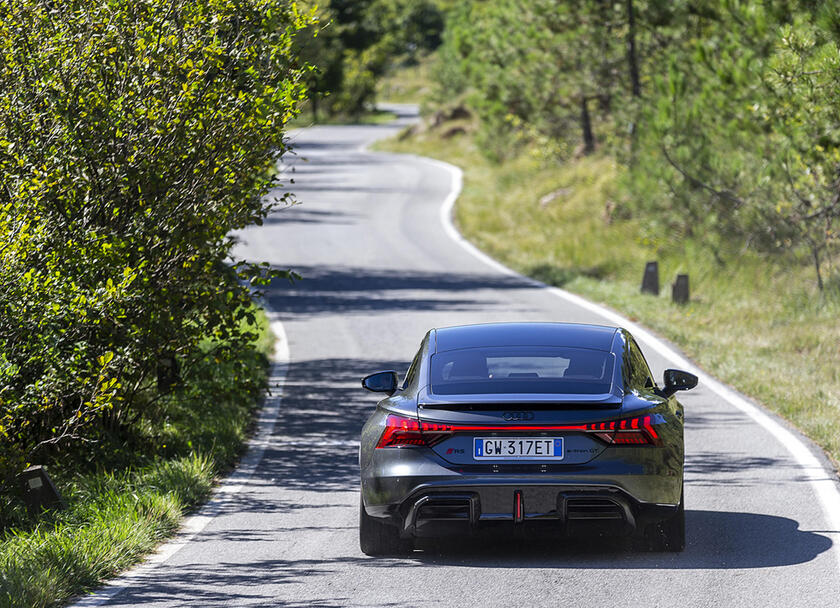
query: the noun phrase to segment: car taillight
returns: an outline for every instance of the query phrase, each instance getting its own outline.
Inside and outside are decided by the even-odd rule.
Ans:
[[[423,422],[419,422],[414,419],[392,414],[387,417],[384,431],[376,447],[378,448],[406,446],[432,446],[452,435],[455,429],[452,425]]]
[[[390,413],[386,419],[385,428],[376,448],[408,446],[432,446],[459,432],[532,432],[581,431],[593,434],[608,444],[619,445],[662,445],[662,440],[653,426],[665,421],[663,417],[658,414],[605,422],[573,425],[457,425],[423,422]]]
[[[426,445],[424,440],[420,431],[420,424],[417,420],[403,417],[391,414],[387,416],[385,429],[376,447],[379,448],[418,445]]]
[[[661,415],[647,415],[643,416],[606,422],[586,424],[586,431],[595,435],[607,443],[615,445],[661,445],[662,441],[654,426],[664,421]]]

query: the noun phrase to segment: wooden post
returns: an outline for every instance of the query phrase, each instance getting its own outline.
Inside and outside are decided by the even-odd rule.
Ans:
[[[654,261],[646,262],[641,288],[641,293],[649,293],[655,295],[659,295],[660,289],[658,266],[658,262]]]
[[[686,304],[689,300],[689,278],[687,274],[677,274],[676,280],[672,285],[672,302],[679,304]]]

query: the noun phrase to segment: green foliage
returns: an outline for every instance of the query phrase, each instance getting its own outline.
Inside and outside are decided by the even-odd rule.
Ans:
[[[130,566],[162,540],[174,532],[183,511],[208,495],[214,474],[213,461],[201,456],[193,456],[154,464],[134,472],[95,475],[77,478],[67,490],[72,508],[32,530],[10,534],[0,541],[0,606],[11,608],[61,606],[81,591],[90,589],[106,578]]]
[[[481,144],[496,160],[507,157],[516,152],[516,143],[533,142],[556,153],[568,154],[572,130],[576,133],[584,129],[583,107],[588,113],[605,115],[612,102],[622,42],[618,3],[602,2],[557,3],[552,0],[505,0],[491,3],[479,2],[466,3],[451,14],[444,37],[445,43],[440,52],[440,69],[445,90],[470,90],[469,100],[482,119]]]
[[[552,0],[503,0],[499,2],[467,2],[450,12],[440,54],[441,91],[467,91],[467,99],[480,116],[479,144],[496,161],[513,156],[525,145],[547,158],[567,158],[602,146],[629,169],[624,178],[630,197],[624,202],[642,219],[647,238],[664,246],[679,247],[683,238],[699,234],[720,263],[743,248],[810,256],[821,288],[838,248],[840,145],[837,98],[840,93],[838,4],[783,0],[765,2],[618,0],[557,3]]]
[[[310,106],[317,121],[319,109],[332,116],[344,116],[356,119],[363,113],[371,110],[374,104],[378,80],[390,66],[415,62],[419,56],[434,49],[440,44],[443,25],[443,13],[432,0],[331,0],[318,6],[318,23],[297,36],[296,46],[302,60],[316,67],[307,77],[311,93]]]
[[[249,344],[241,350],[218,351],[209,340],[201,346],[207,356],[185,371],[184,383],[188,388],[168,395],[157,403],[154,415],[135,424],[130,434],[107,446],[100,444],[94,463],[74,460],[55,462],[49,471],[68,505],[68,510],[46,513],[36,520],[27,517],[18,501],[0,493],[0,607],[64,606],[69,598],[92,588],[138,561],[158,543],[175,532],[182,515],[206,499],[216,476],[230,467],[241,453],[243,441],[266,387],[268,354],[272,337],[263,314],[255,310],[257,325],[248,328],[260,334],[259,349]]]
[[[73,0],[57,3],[40,0],[21,0],[3,5],[0,36],[0,252],[0,478],[10,478],[25,461],[42,460],[66,446],[117,437],[150,414],[167,395],[155,385],[162,358],[176,362],[183,375],[209,355],[200,347],[209,336],[218,351],[237,352],[256,337],[242,326],[251,316],[252,290],[277,272],[241,263],[230,265],[231,231],[262,220],[274,204],[261,198],[272,184],[271,169],[286,148],[282,132],[305,92],[292,48],[293,35],[311,20],[284,0]]]
[[[703,35],[686,39],[672,56],[669,71],[655,80],[656,105],[651,104],[642,115],[641,149],[659,147],[661,155],[642,157],[634,173],[644,190],[649,190],[651,176],[668,185],[646,201],[652,211],[680,233],[706,233],[719,257],[737,247],[748,246],[762,250],[804,250],[812,257],[819,287],[823,287],[823,261],[836,250],[840,203],[836,195],[840,177],[840,135],[835,97],[840,88],[837,41],[810,11],[789,12],[781,9],[786,3],[724,5],[712,19],[699,20],[697,27]]]

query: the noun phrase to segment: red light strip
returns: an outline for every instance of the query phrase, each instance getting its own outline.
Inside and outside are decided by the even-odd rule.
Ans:
[[[645,416],[643,421],[644,429],[652,438],[655,441],[659,441],[659,436],[651,423],[651,416]]]
[[[574,430],[588,430],[587,425],[514,425],[446,425],[422,423],[422,432],[440,432],[445,433],[467,431],[517,431],[522,430],[533,431]]]
[[[460,432],[489,431],[509,432],[532,431],[582,431],[592,433],[608,444],[650,444],[659,445],[661,440],[652,423],[653,418],[649,415],[605,422],[574,425],[453,425],[437,423],[422,422],[390,413],[387,419],[385,428],[377,447],[408,445],[433,445],[443,440],[448,435]]]

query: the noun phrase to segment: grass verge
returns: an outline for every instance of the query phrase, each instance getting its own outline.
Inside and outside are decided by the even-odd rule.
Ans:
[[[428,55],[421,58],[417,63],[399,66],[388,73],[378,81],[377,92],[377,99],[382,99],[394,103],[414,103],[419,99],[424,99],[432,96],[435,91],[436,86],[433,82],[432,74],[437,58],[433,55]]]
[[[783,416],[819,444],[838,466],[840,457],[840,290],[837,280],[823,293],[818,292],[809,260],[788,256],[767,257],[745,250],[721,266],[698,240],[646,239],[643,220],[623,212],[620,168],[607,156],[592,156],[562,164],[551,164],[527,151],[503,164],[492,163],[481,154],[469,134],[443,138],[447,124],[377,144],[380,150],[418,154],[447,161],[464,169],[464,187],[455,207],[456,223],[462,233],[486,253],[522,273],[604,304],[655,330],[681,348],[705,369]],[[657,259],[665,286],[659,297],[639,294],[644,261]],[[671,303],[669,281],[678,273],[688,273],[691,281],[691,302],[685,306]]]
[[[268,361],[273,341],[265,314],[258,310],[257,321],[260,338],[253,348],[224,355],[212,354],[208,343],[208,357],[185,378],[187,388],[177,392],[162,406],[156,423],[137,430],[141,438],[133,440],[146,449],[129,448],[110,457],[112,461],[81,473],[74,467],[49,469],[68,506],[67,510],[46,514],[36,520],[20,519],[20,526],[0,532],[0,607],[31,608],[59,606],[138,562],[159,543],[174,534],[183,515],[207,499],[217,476],[231,468],[243,449],[249,426],[267,385]]]

